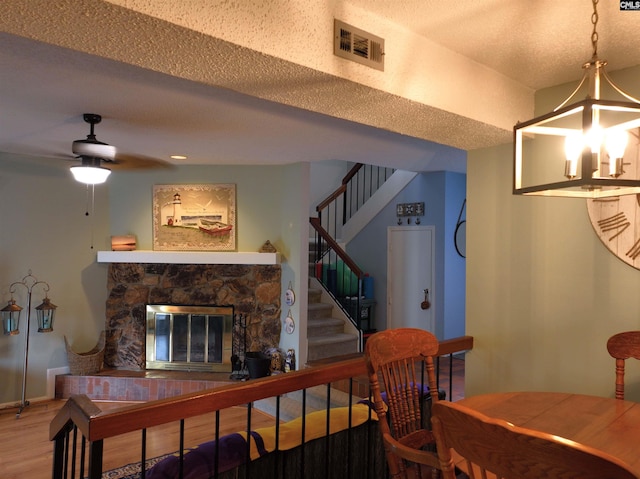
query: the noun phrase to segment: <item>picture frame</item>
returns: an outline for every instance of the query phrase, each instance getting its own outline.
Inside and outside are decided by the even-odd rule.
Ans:
[[[161,251],[236,251],[236,184],[188,184],[186,185],[153,185],[153,249]]]

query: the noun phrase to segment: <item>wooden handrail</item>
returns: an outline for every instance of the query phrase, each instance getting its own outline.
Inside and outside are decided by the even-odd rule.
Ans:
[[[346,190],[347,186],[343,184],[339,187],[330,195],[324,201],[317,205],[316,210],[317,212],[321,212],[324,209],[330,204],[342,195]]]
[[[366,376],[367,372],[364,356],[354,358],[318,367],[309,368],[280,375],[231,384],[217,388],[144,403],[106,412],[102,412],[90,399],[83,395],[73,396],[54,418],[50,426],[50,440],[56,439],[72,421],[81,431],[87,440],[92,442],[134,431],[180,420],[231,407],[245,404],[262,399],[283,395],[290,392],[330,383],[358,376]],[[473,348],[473,337],[465,336],[440,342],[439,356],[467,350]]]
[[[320,212],[346,192],[347,186],[349,182],[357,173],[364,165],[360,163],[356,163],[351,169],[343,179],[340,186],[323,201],[317,205],[316,210],[318,212]]]
[[[288,393],[297,390],[344,379],[348,370],[348,376],[366,374],[366,368],[363,359],[358,358],[317,368],[309,368],[273,377],[261,378],[239,383],[234,383],[217,388],[168,398],[96,414],[95,409],[81,414],[76,413],[76,406],[86,406],[86,396],[75,396],[70,399],[74,405],[62,409],[51,423],[50,438],[55,438],[61,426],[72,420],[90,441],[94,441],[203,414],[208,411],[214,411]]]
[[[322,226],[319,218],[310,217],[309,220],[312,226],[329,246],[342,260],[357,277],[360,280],[364,275],[363,271],[358,266],[352,259],[339,245]]]
[[[60,432],[64,430],[69,422],[73,422],[83,434],[86,438],[90,436],[90,421],[102,413],[98,406],[94,403],[85,395],[74,395],[65,404],[54,418],[50,424],[50,440],[53,440]]]
[[[360,170],[364,165],[361,163],[356,163],[345,176],[342,181],[342,185],[344,185],[348,184],[351,180]]]
[[[438,356],[443,356],[460,352],[468,351],[473,349],[473,336],[460,336],[462,337],[451,338],[453,339],[443,340],[439,341]]]

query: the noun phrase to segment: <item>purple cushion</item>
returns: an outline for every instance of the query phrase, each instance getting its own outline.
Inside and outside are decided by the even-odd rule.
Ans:
[[[202,444],[184,454],[184,479],[197,479],[205,477],[213,477],[215,473],[216,441],[214,440]],[[218,449],[219,462],[217,471],[221,473],[234,468],[246,462],[247,454],[247,443],[242,435],[235,433],[220,438]],[[172,479],[179,477],[180,459],[178,455],[171,455],[159,462],[147,471],[146,477],[150,479]],[[251,432],[261,457],[266,453],[262,439],[257,433]]]

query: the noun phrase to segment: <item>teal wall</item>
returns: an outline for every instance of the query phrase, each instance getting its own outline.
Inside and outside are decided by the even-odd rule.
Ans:
[[[38,278],[50,284],[50,298],[58,307],[54,332],[45,334],[36,332],[34,313],[30,337],[27,399],[47,396],[47,370],[68,366],[62,336],[67,336],[76,351],[86,351],[95,345],[100,330],[104,330],[107,274],[107,265],[96,263],[96,251],[110,249],[110,235],[136,234],[139,249],[152,250],[152,189],[154,184],[233,183],[237,186],[238,251],[256,252],[266,240],[270,240],[283,255],[283,293],[290,282],[301,299],[292,308],[292,315],[304,323],[295,334],[283,339],[283,347],[294,347],[301,361],[305,361],[306,341],[303,327],[306,322],[308,196],[309,164],[264,167],[248,166],[181,167],[168,171],[128,172],[114,171],[106,184],[95,187],[95,214],[86,217],[87,188],[71,180],[67,162],[4,155],[0,156],[0,215],[6,227],[0,228],[0,299],[5,304],[10,299],[9,284],[22,279],[30,268]],[[19,336],[0,336],[0,404],[20,401],[26,325],[22,327]],[[44,295],[34,290],[33,306],[39,305]],[[15,300],[26,309],[26,298],[18,292]],[[300,350],[299,341],[303,342],[304,351]],[[27,320],[23,310],[23,324]]]
[[[281,166],[186,166],[170,171],[134,173],[115,178],[110,187],[111,235],[137,234],[140,249],[152,249],[152,189],[155,184],[231,183],[236,185],[237,203],[237,252],[256,252],[268,239],[282,255],[282,294],[290,284],[296,293],[297,301],[292,307],[284,307],[284,295],[281,299],[281,319],[290,312],[297,325],[294,335],[281,335],[281,349],[294,348],[299,364],[306,362],[306,310],[308,258],[308,243],[309,165],[304,163]]]
[[[267,207],[271,201],[280,206],[280,198],[287,193],[283,179],[284,167],[274,166],[183,166],[173,170],[140,172],[121,175],[113,174],[109,181],[110,230],[112,235],[135,234],[138,240],[138,249],[152,250],[152,191],[154,185],[167,184],[229,183],[236,184],[237,206],[237,251],[257,251],[266,240],[270,240],[280,251],[283,246],[283,235],[281,221],[281,207]]]

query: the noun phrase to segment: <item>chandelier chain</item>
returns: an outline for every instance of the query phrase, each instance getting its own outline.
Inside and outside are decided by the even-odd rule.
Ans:
[[[591,21],[593,26],[592,34],[591,35],[591,39],[593,50],[593,57],[597,59],[597,50],[598,34],[596,29],[599,17],[597,10],[597,5],[599,0],[592,0],[593,8],[593,12],[591,17]]]

